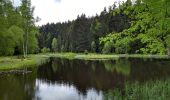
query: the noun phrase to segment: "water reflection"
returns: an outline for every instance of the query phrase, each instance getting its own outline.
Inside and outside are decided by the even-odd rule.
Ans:
[[[92,100],[90,99],[86,99],[89,98],[89,93],[91,93],[91,98],[96,98],[101,99],[97,97],[99,97],[103,98],[103,93],[106,93],[115,89],[123,89],[127,81],[131,81],[132,82],[136,81],[143,82],[156,79],[165,78],[169,76],[170,74],[170,67],[168,67],[170,64],[169,60],[163,59],[161,61],[157,59],[130,59],[124,58],[116,60],[93,61],[75,60],[61,59],[57,58],[52,58],[50,63],[46,64],[47,65],[41,66],[38,70],[38,79],[44,82],[43,83],[43,84],[47,84],[53,87],[54,88],[61,87],[65,88],[63,92],[63,93],[67,92],[68,93],[67,89],[73,90],[74,87],[74,92],[72,91],[73,93],[77,93],[73,99],[77,100],[81,99],[77,97],[87,97],[81,100]],[[55,90],[59,92],[60,89]],[[93,93],[89,91],[94,90]],[[60,91],[61,95],[63,91]],[[105,96],[104,96],[105,99],[107,97]]]
[[[119,60],[121,59],[117,60],[114,60],[116,61],[110,60],[102,62],[104,63],[104,65],[105,69],[109,71],[120,73],[127,76],[130,74],[130,69],[131,71],[130,66],[131,66],[129,61],[127,59],[125,60],[121,60],[123,59]]]
[[[52,59],[50,63],[47,65],[52,65],[54,66],[50,66],[44,65],[46,66],[41,66],[38,71],[38,78],[51,84],[55,84],[57,82],[61,84],[65,83],[66,84],[74,84],[80,92],[84,94],[87,94],[87,90],[93,88],[97,90],[104,90],[118,88],[122,88],[127,76],[124,75],[116,70],[117,69],[111,70],[105,69],[111,67],[113,66],[110,66],[105,68],[105,63],[100,61],[88,61],[84,62],[83,60],[76,60],[70,61],[66,59]],[[66,63],[61,63],[64,62]]]
[[[35,94],[35,88],[33,87],[37,86],[35,84],[36,75],[34,71],[32,74],[24,75],[17,75],[1,76],[0,79],[0,100],[32,100]]]
[[[112,98],[113,90],[118,89],[123,90],[127,81],[133,83],[137,81],[140,82],[146,82],[152,80],[167,79],[170,75],[170,61],[167,59],[131,59],[123,58],[115,60],[95,61],[73,60],[55,58],[51,58],[50,61],[40,67],[31,69],[34,72],[26,75],[12,75],[0,77],[0,100],[69,100],[100,100],[105,99]]]
[[[136,81],[143,82],[151,80],[156,80],[165,79],[169,77],[170,75],[170,60],[168,59],[131,59],[133,58],[129,59],[129,61],[131,64],[131,72],[129,76],[129,81]]]
[[[50,84],[50,85],[45,82],[38,80],[36,81],[36,85],[37,85],[39,89],[36,95],[36,99],[37,98],[41,100],[103,100],[102,94],[101,92],[97,92],[97,91],[93,89],[87,90],[88,91],[86,95],[86,96],[80,92],[78,92],[76,88],[74,87],[76,86],[65,84],[56,83],[54,84]]]

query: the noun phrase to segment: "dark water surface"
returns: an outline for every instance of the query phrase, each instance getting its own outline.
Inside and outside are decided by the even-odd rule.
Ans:
[[[103,100],[105,97],[105,93],[111,90],[118,89],[123,89],[126,82],[130,82],[134,83],[135,82],[144,83],[151,80],[160,80],[168,78],[170,75],[170,60],[166,59],[147,59],[123,58],[116,60],[91,61],[77,60],[72,60],[56,58],[52,58],[49,62],[43,65],[36,68],[28,69],[34,72],[26,75],[16,75],[0,76],[0,100]]]

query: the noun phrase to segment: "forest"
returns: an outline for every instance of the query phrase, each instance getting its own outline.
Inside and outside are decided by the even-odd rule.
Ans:
[[[88,52],[110,54],[110,53],[115,54],[168,54],[168,51],[170,51],[170,15],[168,11],[170,10],[170,2],[167,0],[160,1],[152,0],[138,0],[134,1],[128,0],[125,2],[116,2],[111,6],[107,8],[105,7],[103,11],[99,14],[101,15],[96,14],[96,16],[88,17],[84,14],[78,15],[77,19],[70,21],[55,23],[49,23],[45,25],[40,26],[36,26],[35,23],[39,21],[39,18],[34,18],[33,13],[35,8],[31,6],[31,0],[22,0],[21,5],[16,7],[10,0],[0,0],[0,50],[0,56],[17,55],[22,54],[25,56],[28,54],[44,52],[76,52],[74,53],[83,52]]]
[[[0,100],[149,100],[170,100],[170,5],[170,0],[113,0],[114,1],[120,1],[111,3],[109,7],[103,7],[102,4],[107,3],[112,0],[72,0],[59,0],[0,0]],[[77,15],[76,12],[72,12],[78,17],[73,20],[69,20],[64,22],[53,20],[54,16],[46,14],[50,11],[57,14],[57,10],[61,10],[65,20],[67,17],[67,13],[73,14],[72,13],[69,8],[75,5],[77,10],[90,9],[89,4],[94,6],[95,16],[88,16],[87,11],[83,14]],[[39,22],[44,22],[41,20],[44,16],[47,17],[44,25],[38,25]],[[99,8],[104,9],[99,13],[95,12],[98,9],[97,4],[100,2]],[[38,12],[43,12],[42,16],[34,17]],[[59,6],[66,9],[59,9],[55,6]],[[16,1],[21,1],[17,6],[15,3]],[[55,8],[52,11],[47,8],[49,7]],[[80,7],[82,3],[86,7]],[[37,12],[36,7],[40,10]]]
[[[170,3],[168,0],[161,1],[151,0],[136,0],[134,3],[130,0],[125,1],[127,2],[121,2],[115,3],[107,9],[108,8],[104,8],[100,15],[97,15],[92,17],[88,17],[84,14],[78,16],[76,20],[59,23],[53,23],[44,25],[39,28],[40,34],[38,38],[39,46],[41,49],[45,47],[50,49],[51,51],[66,52],[83,52],[85,51],[109,54],[107,53],[122,54],[167,54],[169,45],[170,45],[169,41],[170,29],[170,22],[169,18],[170,18],[168,10],[170,10],[170,7],[168,6]],[[51,43],[55,44],[58,46],[51,45]]]

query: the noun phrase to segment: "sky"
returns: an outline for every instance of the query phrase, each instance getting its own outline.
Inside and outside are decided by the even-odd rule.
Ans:
[[[104,7],[108,7],[107,8],[112,5],[116,1],[126,1],[124,0],[31,0],[33,6],[35,7],[34,16],[36,17],[38,16],[42,20],[35,24],[38,25],[42,25],[48,23],[64,22],[69,20],[73,20],[77,18],[77,16],[82,14],[82,13],[87,15],[85,16],[94,16],[101,13],[102,10],[103,12]],[[18,4],[18,1],[20,0],[15,0],[16,4]]]

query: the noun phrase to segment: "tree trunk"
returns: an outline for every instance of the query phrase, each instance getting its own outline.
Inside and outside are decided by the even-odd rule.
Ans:
[[[26,39],[25,50],[25,54],[26,58],[28,54],[28,34],[29,30],[28,27],[29,29],[28,21],[27,19],[26,28]]]
[[[25,52],[25,45],[23,40],[23,57],[25,58],[26,57]]]
[[[26,50],[26,56],[27,58],[28,50],[28,30],[26,33],[26,45],[25,50],[26,48],[25,52]]]

